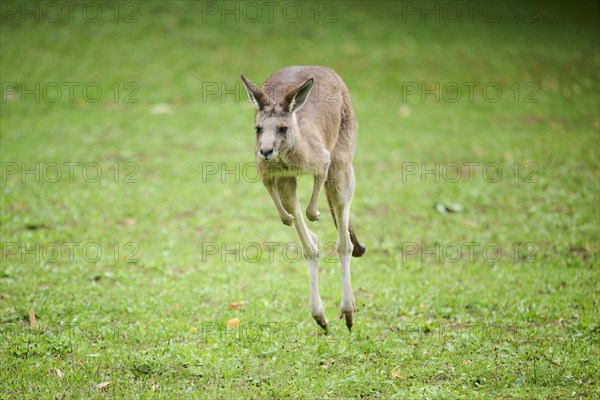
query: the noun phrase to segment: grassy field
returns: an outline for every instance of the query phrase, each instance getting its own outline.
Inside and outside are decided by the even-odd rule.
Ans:
[[[0,397],[10,399],[131,398],[205,398],[592,399],[600,397],[599,159],[600,155],[599,10],[598,2],[473,2],[469,3],[371,2],[273,3],[214,2],[28,3],[1,2],[1,150]],[[359,239],[367,245],[367,254],[351,263],[357,310],[352,334],[337,317],[341,294],[340,266],[334,253],[335,230],[321,195],[322,220],[308,225],[321,238],[320,288],[331,329],[326,333],[315,324],[308,309],[309,279],[293,229],[282,225],[263,185],[255,180],[253,111],[244,96],[239,73],[259,83],[286,65],[326,65],[338,71],[348,85],[360,125],[355,163],[357,186],[351,214]],[[306,207],[312,179],[301,177],[299,199]]]

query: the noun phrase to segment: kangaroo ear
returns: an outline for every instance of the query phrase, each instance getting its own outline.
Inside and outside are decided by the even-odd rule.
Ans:
[[[268,98],[264,92],[254,84],[249,81],[241,74],[241,78],[244,84],[248,94],[248,98],[257,110],[263,109],[265,105],[267,105],[269,101]]]
[[[289,92],[284,99],[283,106],[285,110],[291,113],[295,112],[299,109],[304,105],[313,86],[314,80],[311,78],[298,88]]]

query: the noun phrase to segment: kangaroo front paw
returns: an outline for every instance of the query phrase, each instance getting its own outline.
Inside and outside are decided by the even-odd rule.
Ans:
[[[291,226],[292,225],[294,221],[294,217],[291,214],[288,213],[280,215],[280,218],[283,224],[289,226]]]
[[[309,220],[314,222],[318,220],[320,216],[320,212],[317,210],[308,208],[306,211],[306,215]]]

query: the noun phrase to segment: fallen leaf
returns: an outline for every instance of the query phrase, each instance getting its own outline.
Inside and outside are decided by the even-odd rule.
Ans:
[[[64,374],[60,369],[56,368],[52,368],[47,371],[48,376],[49,375],[51,375],[55,374],[60,378],[62,379],[64,376]]]
[[[561,358],[559,358],[555,360],[554,361],[553,363],[558,366],[560,366],[561,362],[562,362]]]
[[[397,366],[393,368],[390,373],[390,377],[393,379],[397,379],[404,380],[406,379],[406,377],[398,372],[401,368],[401,366]]]
[[[158,115],[165,114],[170,114],[174,112],[174,106],[170,104],[164,103],[157,103],[159,104],[154,104],[151,109],[151,113],[154,114]]]
[[[35,312],[33,308],[30,308],[29,313],[29,325],[31,328],[35,328],[37,324],[37,321]]]
[[[320,362],[322,368],[326,369],[330,367],[334,362],[334,360],[333,359],[329,359]]]
[[[229,304],[229,308],[233,310],[240,310],[244,302],[234,302]]]
[[[240,323],[240,319],[238,318],[233,318],[227,321],[227,326],[230,328],[234,328],[239,327]]]
[[[112,381],[107,381],[105,382],[100,383],[96,385],[95,384],[95,388],[99,390],[102,390],[106,388],[112,384],[114,382]]]

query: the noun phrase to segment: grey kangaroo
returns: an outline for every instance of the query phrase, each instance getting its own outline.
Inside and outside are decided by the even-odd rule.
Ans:
[[[283,225],[294,226],[302,245],[303,254],[308,263],[310,275],[310,307],[312,316],[323,329],[327,329],[329,322],[325,316],[318,286],[318,273],[319,253],[317,237],[307,226],[296,195],[297,177],[301,175],[314,175],[314,184],[312,194],[306,210],[306,217],[311,221],[317,221],[320,216],[317,206],[320,190],[324,185],[327,200],[338,233],[337,248],[342,270],[342,294],[340,319],[345,318],[348,329],[352,328],[355,310],[355,301],[351,285],[350,262],[351,256],[360,257],[365,253],[366,247],[357,241],[350,219],[350,207],[355,185],[355,178],[352,164],[354,153],[358,126],[346,85],[337,73],[328,68],[317,66],[295,66],[282,69],[272,74],[260,88],[240,75],[247,90],[249,99],[256,109],[255,119],[256,141],[256,161],[259,174],[274,203]]]

